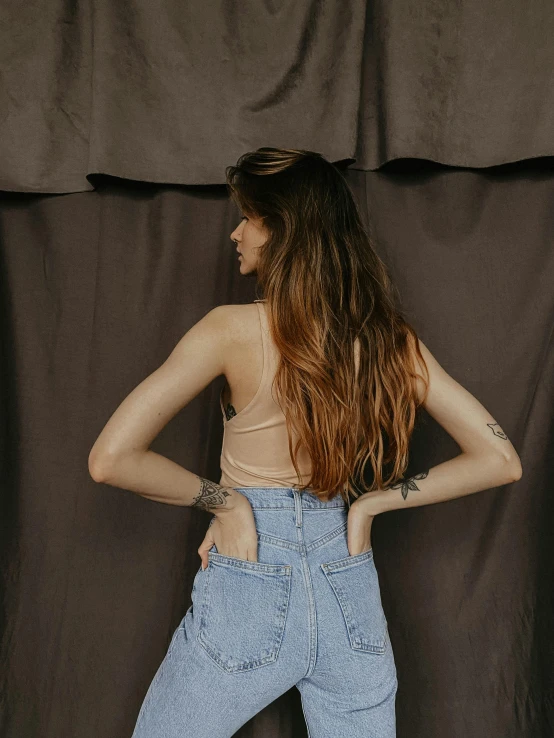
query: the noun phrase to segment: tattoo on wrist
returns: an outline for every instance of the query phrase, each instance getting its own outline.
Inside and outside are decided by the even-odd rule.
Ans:
[[[419,490],[415,480],[420,480],[425,478],[428,476],[429,470],[420,473],[415,475],[407,479],[403,479],[398,482],[393,484],[385,489],[401,489],[403,499],[406,499],[409,491],[412,490]]]
[[[224,507],[226,504],[226,497],[230,496],[229,492],[219,485],[209,480],[199,477],[200,483],[200,490],[199,494],[190,505],[206,510],[204,511],[212,512],[214,508]]]

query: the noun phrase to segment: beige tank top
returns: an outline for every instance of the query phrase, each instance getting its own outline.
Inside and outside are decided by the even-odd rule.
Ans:
[[[220,461],[222,475],[219,483],[223,486],[240,487],[291,487],[305,484],[310,480],[311,462],[305,446],[299,449],[297,458],[302,478],[297,477],[289,452],[285,416],[272,395],[271,389],[277,368],[279,355],[271,337],[263,300],[256,300],[259,315],[263,353],[263,368],[261,380],[255,395],[246,407],[231,418],[227,420],[222,398],[223,390],[220,395],[220,404],[223,415],[224,431]],[[297,437],[293,433],[293,448]]]

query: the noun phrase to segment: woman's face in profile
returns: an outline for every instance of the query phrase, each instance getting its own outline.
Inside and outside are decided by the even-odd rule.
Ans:
[[[269,235],[261,218],[242,216],[239,224],[231,234],[230,237],[233,241],[237,241],[236,247],[240,266],[240,273],[244,275],[256,270],[258,258],[258,250],[266,241]]]

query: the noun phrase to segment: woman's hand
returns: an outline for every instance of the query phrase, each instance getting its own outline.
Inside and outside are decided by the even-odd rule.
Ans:
[[[375,515],[369,510],[368,497],[370,493],[366,493],[355,500],[350,506],[347,518],[347,544],[350,557],[359,554],[369,550],[372,546],[371,537],[371,528]]]
[[[198,551],[202,561],[202,570],[208,566],[208,551],[215,544],[219,554],[252,561],[257,561],[257,552],[258,542],[257,533],[253,511],[250,502],[247,497],[236,492],[239,496],[230,509],[222,511],[211,521]]]

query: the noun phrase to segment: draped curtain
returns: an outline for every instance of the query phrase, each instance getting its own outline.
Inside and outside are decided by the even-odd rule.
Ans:
[[[199,510],[165,505],[90,479],[87,454],[112,412],[133,388],[164,361],[181,336],[213,306],[255,299],[253,276],[240,277],[230,234],[238,221],[225,189],[225,167],[258,146],[306,147],[341,165],[375,245],[398,286],[405,314],[442,366],[485,405],[512,441],[522,460],[523,477],[515,483],[444,503],[383,513],[373,522],[372,541],[398,671],[397,724],[398,738],[549,738],[554,732],[552,483],[554,435],[554,207],[554,7],[543,0],[454,3],[366,0],[229,2],[132,0],[75,2],[6,3],[0,9],[0,520],[0,735],[7,738],[123,738],[130,736],[145,692],[187,607],[199,561],[197,550],[211,516]],[[218,481],[223,421],[217,397],[224,380],[220,377],[178,414],[155,439],[152,448],[203,477]],[[307,736],[298,692],[293,688],[240,728],[239,738],[297,738]],[[408,475],[459,454],[457,444],[427,415],[412,437]]]

